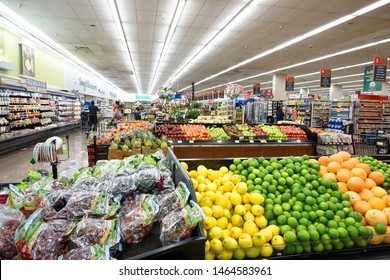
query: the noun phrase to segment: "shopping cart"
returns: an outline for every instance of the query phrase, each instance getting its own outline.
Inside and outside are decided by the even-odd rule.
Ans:
[[[352,137],[353,147],[355,156],[356,155],[365,155],[369,156],[381,154],[389,154],[389,141],[386,137],[376,136],[378,135],[362,134],[353,134]]]

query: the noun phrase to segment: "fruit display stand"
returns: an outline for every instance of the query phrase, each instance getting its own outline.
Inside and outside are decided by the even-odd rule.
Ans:
[[[250,167],[256,169],[255,161],[269,171],[280,164],[279,170],[282,174],[282,166],[307,166],[309,172],[305,179],[313,175],[320,166],[316,163],[307,161],[310,157],[287,157],[283,158],[263,158],[255,159],[251,158],[231,159],[187,159],[183,164],[188,170],[187,174],[191,179],[201,206],[208,217],[203,222],[204,227],[207,231],[208,241],[206,245],[206,259],[259,259],[263,258],[274,259],[308,260],[325,259],[333,260],[338,259],[390,259],[390,235],[388,230],[386,235],[380,234],[368,235],[367,229],[361,222],[362,217],[359,213],[352,211],[350,197],[338,189],[338,184],[325,187],[325,183],[320,182],[317,187],[312,181],[311,190],[308,185],[304,191],[298,192],[296,187],[291,187],[290,192],[284,191],[294,182],[286,183],[287,178],[282,176],[276,182],[275,189],[277,196],[272,191],[271,195],[265,195],[264,184],[259,183],[261,187],[254,186],[258,196],[251,196],[254,191],[249,189],[249,185],[244,184],[240,185],[239,175],[233,180],[224,179],[225,175],[218,175],[219,172],[226,175],[229,169],[248,171]],[[228,229],[230,234],[226,236],[220,218],[214,218],[214,213],[220,205],[229,204],[217,195],[214,201],[210,203],[206,200],[210,198],[209,193],[213,183],[201,185],[193,176],[197,174],[208,173],[207,178],[215,173],[222,186],[216,190],[222,192],[222,196],[229,200],[231,205],[230,215],[225,214],[225,208],[222,217],[226,217],[231,225]],[[307,194],[305,198],[301,198],[309,190],[311,195],[318,194],[319,201]],[[267,177],[259,176],[257,180],[263,177],[262,182],[268,182]],[[363,158],[361,162],[368,162],[375,159]],[[235,202],[232,197],[238,194],[239,202]],[[252,228],[252,224],[257,226],[255,234]],[[259,201],[260,194],[266,197]],[[202,175],[196,175],[202,180]],[[299,178],[302,184],[304,179]],[[254,210],[257,204],[259,209]],[[328,200],[324,199],[329,196]]]

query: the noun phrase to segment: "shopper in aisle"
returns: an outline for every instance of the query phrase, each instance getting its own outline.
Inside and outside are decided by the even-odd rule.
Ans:
[[[141,116],[143,111],[143,107],[141,103],[140,105],[136,107],[135,112],[135,120],[141,120]]]
[[[95,102],[93,101],[92,100],[89,109],[89,129],[95,131],[97,130],[98,119],[97,114],[100,110],[96,105],[95,107]]]
[[[278,121],[283,121],[284,119],[285,113],[284,115],[283,108],[284,107],[279,107],[278,111],[276,113],[276,123],[280,122]]]

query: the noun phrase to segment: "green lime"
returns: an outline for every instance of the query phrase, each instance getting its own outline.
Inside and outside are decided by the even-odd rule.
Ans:
[[[324,215],[328,220],[332,220],[334,217],[334,212],[330,210],[326,210]]]
[[[255,178],[254,180],[254,184],[257,185],[261,185],[263,181],[262,180],[261,178]]]
[[[301,214],[302,218],[309,219],[310,217],[309,213],[305,211],[302,211]]]
[[[340,227],[338,227],[337,230],[339,232],[339,236],[340,238],[344,238],[348,237],[348,233],[347,229]]]
[[[360,222],[362,221],[362,216],[361,214],[357,212],[352,211],[349,213],[349,217],[355,218],[354,219],[355,221]]]
[[[292,231],[292,228],[288,225],[287,224],[279,226],[281,235],[284,235],[286,232],[291,231]]]
[[[277,181],[279,182],[277,183],[284,186],[285,185],[286,185],[287,182],[285,178],[281,177],[283,178],[279,178]]]
[[[336,205],[338,210],[342,210],[344,207],[341,202],[337,202]]]
[[[295,246],[295,250],[296,254],[300,254],[303,253],[304,250],[303,245],[299,244],[296,244]]]
[[[231,171],[235,171],[236,169],[236,165],[232,164],[231,165],[230,163],[229,168]]]
[[[327,227],[330,228],[338,228],[339,226],[337,222],[333,220],[329,220],[327,224]]]
[[[237,170],[241,171],[244,170],[244,165],[242,164],[238,164],[237,166]]]
[[[265,210],[265,214],[264,215],[265,217],[268,221],[273,219],[275,216],[272,210]]]
[[[287,222],[287,217],[284,215],[280,215],[277,217],[277,221],[279,225],[285,225]]]
[[[311,229],[309,229],[310,239],[312,241],[318,241],[320,237],[320,236],[317,230]]]
[[[338,209],[337,205],[329,201],[326,203],[328,203],[328,207],[330,211],[332,211],[334,214]]]
[[[274,185],[270,185],[268,188],[268,193],[273,193],[274,194],[277,190],[276,186]]]
[[[340,195],[340,199],[343,201],[349,201],[349,194],[345,193],[343,193]]]
[[[345,212],[342,210],[337,210],[335,214],[341,218],[344,219],[345,217]]]
[[[308,219],[303,217],[299,219],[299,224],[302,225],[308,226],[310,223]]]
[[[331,240],[330,236],[326,233],[324,234],[322,234],[320,238],[321,239],[321,243],[323,243],[325,245],[331,244]]]
[[[253,166],[249,166],[247,169],[248,172],[251,173],[252,173],[255,168]]]
[[[319,218],[325,215],[324,214],[325,212],[323,210],[319,209],[317,210],[316,211],[317,217]]]
[[[272,173],[274,171],[274,167],[270,165],[266,167],[266,170],[270,173]]]
[[[292,228],[296,228],[298,226],[298,222],[296,218],[294,217],[289,217],[287,220],[287,224]]]
[[[309,212],[313,210],[311,206],[309,204],[305,204],[304,206],[304,210],[307,212]]]
[[[259,164],[262,164],[264,162],[265,158],[263,157],[259,157],[257,160]]]
[[[344,200],[341,202],[344,207],[346,208],[350,208],[351,206],[351,205],[350,201],[346,201]]]
[[[328,203],[324,202],[321,202],[319,205],[319,209],[323,210],[324,211],[328,210]]]
[[[322,243],[318,243],[318,244],[311,246],[313,247],[313,251],[318,252],[322,252],[324,249],[324,245]]]
[[[340,222],[338,222],[338,226],[341,227],[342,227],[346,229],[347,227],[347,225],[342,221]]]
[[[243,166],[248,167],[249,165],[249,160],[247,159],[245,160],[243,160],[242,163]]]
[[[283,211],[283,215],[287,217],[287,218],[292,217],[291,213],[288,211]]]
[[[306,230],[301,230],[297,232],[297,236],[298,240],[302,242],[306,242],[310,241],[310,235],[308,231]]]
[[[298,179],[302,185],[305,185],[307,182],[305,178],[301,176],[302,177],[298,177],[300,178]]]
[[[318,193],[322,194],[326,193],[327,190],[326,189],[324,186],[319,186],[317,189]]]
[[[345,224],[348,226],[354,225],[355,223],[355,219],[351,217],[348,217],[344,219]]]
[[[358,231],[360,236],[362,236],[366,237],[370,235],[369,229],[366,226],[362,225],[358,227]]]
[[[271,219],[273,220],[268,221],[268,225],[277,225],[277,220],[275,219]]]
[[[274,205],[274,200],[270,198],[266,198],[265,201],[265,205]]]
[[[287,231],[289,232],[284,233],[283,237],[286,243],[292,243],[296,242],[297,238],[296,234],[292,231]]]
[[[345,249],[346,248],[352,248],[354,245],[354,241],[350,238],[345,238],[343,241]]]
[[[302,193],[298,193],[296,196],[297,201],[305,201],[306,195],[301,192]]]
[[[340,250],[344,249],[344,243],[342,242],[338,239],[339,240],[337,240],[333,242],[333,246],[336,250]]]
[[[236,170],[232,173],[235,175],[239,175],[242,173],[238,170]]]
[[[310,218],[309,216],[310,221],[315,222],[317,219],[317,213],[314,211],[310,211],[309,214]]]
[[[320,223],[319,222],[316,226],[316,228],[319,234],[322,235],[326,233],[327,229],[328,228],[324,225]]]
[[[315,198],[318,198],[319,197],[319,193],[315,190],[312,190],[311,192],[311,196]]]
[[[256,175],[252,173],[250,173],[247,177],[248,180],[250,180],[254,181],[256,179]]]
[[[241,163],[242,162],[241,159],[237,158],[236,157],[233,161],[234,164],[237,165]]]
[[[314,205],[316,202],[315,198],[311,197],[312,196],[307,196],[305,199],[305,203],[308,205]]]
[[[265,167],[270,166],[270,164],[271,164],[269,160],[263,160],[261,164],[263,164],[261,165]]]
[[[311,253],[311,249],[312,250],[310,242],[306,242],[303,244],[304,250],[304,252],[307,253]]]
[[[352,237],[357,237],[359,234],[358,229],[354,226],[347,226],[347,231],[349,236]]]
[[[283,209],[281,205],[277,204],[276,203],[273,207],[273,213],[277,216],[281,215],[283,213]]]
[[[285,251],[287,255],[292,255],[296,253],[296,245],[294,244],[286,244],[286,246]]]
[[[319,216],[318,222],[322,224],[327,225],[328,221],[328,220],[325,216],[321,216],[320,218]]]
[[[296,218],[298,221],[301,217],[301,213],[298,211],[293,211],[292,213],[292,217]]]
[[[375,231],[379,234],[385,234],[387,231],[386,225],[385,225],[381,223],[376,223],[374,227]]]
[[[329,228],[328,230],[328,234],[332,240],[338,239],[339,237],[339,233],[337,229],[333,228]]]
[[[257,175],[258,178],[263,179],[266,175],[264,172],[260,171]]]

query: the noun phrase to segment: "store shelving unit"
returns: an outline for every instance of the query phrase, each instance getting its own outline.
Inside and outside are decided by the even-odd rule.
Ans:
[[[355,132],[359,134],[377,134],[378,130],[382,130],[387,135],[390,131],[390,102],[385,100],[359,100],[356,104],[356,108],[355,117],[356,127]]]
[[[311,106],[310,99],[291,99],[286,101],[286,117],[285,115],[286,120],[293,121],[310,126],[311,122]]]
[[[311,125],[309,126],[316,128],[322,128],[327,126],[329,118],[330,118],[330,109],[331,101],[329,100],[324,100],[318,99],[320,100],[314,100],[311,105]]]
[[[351,101],[332,101],[330,105],[330,118],[335,119],[341,120],[352,121],[353,115],[353,102]]]
[[[10,100],[8,92],[4,90],[1,90],[0,93],[0,138],[3,133],[7,133],[10,132],[10,128],[9,121],[4,117],[9,114],[9,108]]]
[[[233,122],[235,117],[234,112],[235,114],[234,105],[234,100],[226,99],[224,100],[218,101],[214,101],[214,105],[216,108],[217,115],[222,116],[227,116],[230,121]]]

